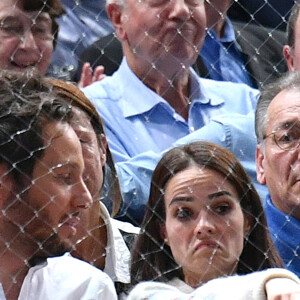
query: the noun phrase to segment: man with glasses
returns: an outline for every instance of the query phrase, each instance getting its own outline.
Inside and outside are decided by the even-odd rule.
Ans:
[[[258,144],[256,151],[256,158],[257,178],[260,183],[268,186],[269,192],[265,202],[265,209],[271,234],[279,253],[288,269],[300,276],[300,162],[300,78],[300,72],[292,72],[275,82],[265,87],[261,94],[257,106],[255,120],[255,127]]]
[[[64,14],[64,8],[59,0],[38,0],[34,1],[28,0],[0,0],[0,70],[12,70],[22,72],[29,69],[32,69],[43,75],[49,72],[48,68],[51,61],[53,51],[56,45],[59,26],[56,19]],[[82,70],[82,76],[78,85],[82,87],[102,78],[102,73],[101,68],[96,69],[93,76],[87,66]],[[51,69],[51,74],[55,74],[56,70]]]
[[[50,63],[53,50],[55,45],[58,26],[56,22],[56,18],[63,14],[64,10],[59,0],[49,1],[44,1],[40,0],[36,1],[23,0],[19,1],[11,0],[2,0],[0,4],[0,68],[8,70],[21,71],[28,70],[29,68],[34,69],[44,76]]]

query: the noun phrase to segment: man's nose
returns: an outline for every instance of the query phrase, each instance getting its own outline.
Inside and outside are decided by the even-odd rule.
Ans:
[[[79,182],[73,186],[73,192],[72,205],[74,208],[85,209],[91,207],[92,203],[93,202],[92,197],[83,179],[81,179],[80,182]]]
[[[178,19],[184,21],[188,18],[190,17],[190,8],[188,4],[187,5],[186,0],[170,0],[170,11],[169,18],[172,19]]]
[[[33,50],[38,48],[36,42],[35,37],[31,30],[29,29],[25,31],[20,38],[20,43],[19,47],[26,50],[29,49]]]

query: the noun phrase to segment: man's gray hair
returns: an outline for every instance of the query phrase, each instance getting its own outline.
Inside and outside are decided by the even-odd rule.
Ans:
[[[267,116],[268,108],[273,99],[281,92],[285,90],[288,91],[295,90],[293,91],[299,92],[299,98],[300,96],[300,72],[298,71],[296,72],[289,72],[285,74],[279,78],[275,81],[265,86],[262,90],[256,107],[255,118],[255,131],[257,139],[257,143],[260,144],[263,142],[265,134],[265,130],[267,122]]]
[[[287,23],[287,32],[286,30],[287,35],[287,39],[288,45],[292,48],[294,48],[295,40],[296,23],[299,15],[300,5],[300,3],[297,1],[294,5],[291,10],[291,13]]]

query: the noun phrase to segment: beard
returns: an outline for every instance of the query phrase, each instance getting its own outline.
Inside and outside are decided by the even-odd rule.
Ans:
[[[41,251],[48,257],[60,256],[67,252],[71,250],[71,246],[68,246],[66,243],[61,240],[57,233],[53,233],[49,238],[43,241]]]
[[[71,250],[71,247],[68,247],[65,243],[64,244],[56,233],[53,233],[47,240],[43,240],[43,242],[42,243],[35,239],[35,240],[40,246],[38,250],[28,261],[28,262],[31,267],[41,263],[47,260],[47,258],[52,257],[62,256],[63,255]]]
[[[46,258],[51,257],[60,256],[67,252],[71,251],[72,245],[70,241],[64,240],[60,237],[56,229],[51,226],[47,215],[45,214],[32,220],[25,228],[26,235],[29,237],[36,246],[36,250],[33,255],[32,258],[36,257],[41,258]]]
[[[21,186],[12,190],[3,207],[5,210],[5,215],[1,219],[1,226],[3,229],[5,234],[10,234],[7,238],[9,242],[17,239],[22,241],[22,246],[20,251],[26,253],[29,262],[36,259],[41,259],[43,260],[49,257],[60,256],[71,250],[72,244],[70,240],[61,238],[58,233],[57,228],[53,227],[51,220],[47,212],[45,211],[39,211],[40,208],[29,205],[28,197],[26,192],[22,194],[22,201],[16,198],[16,195],[20,194],[20,190],[23,191],[23,185],[19,185]],[[37,210],[39,212],[37,217]]]

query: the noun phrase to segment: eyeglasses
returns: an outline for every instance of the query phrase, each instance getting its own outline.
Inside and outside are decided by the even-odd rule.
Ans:
[[[296,126],[286,129],[278,129],[273,131],[269,134],[264,136],[263,139],[265,139],[271,137],[273,138],[273,140],[279,148],[285,151],[290,151],[294,150],[298,148],[300,144],[300,128],[297,126]]]
[[[29,16],[24,17],[25,13],[22,15],[3,17],[0,21],[0,38],[9,38],[16,37],[22,40],[22,38],[30,32],[31,32],[34,39],[48,40],[52,38],[52,21],[48,13],[41,12],[39,15],[32,20],[28,21]]]

